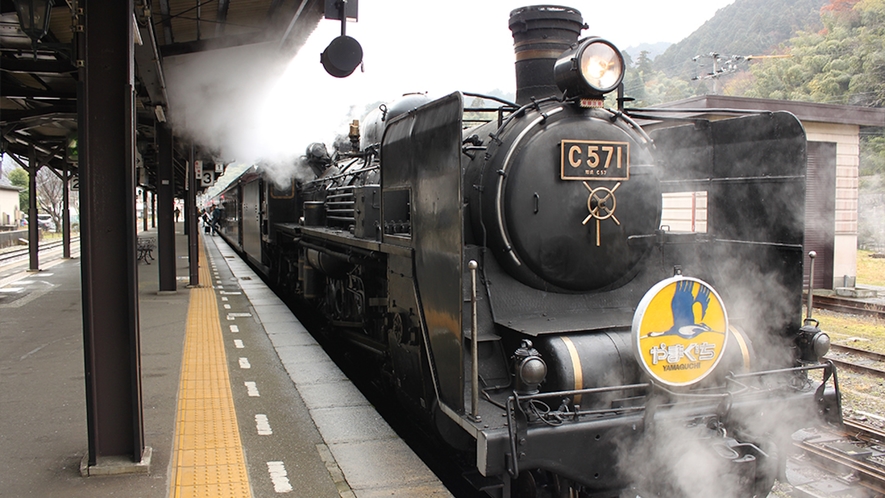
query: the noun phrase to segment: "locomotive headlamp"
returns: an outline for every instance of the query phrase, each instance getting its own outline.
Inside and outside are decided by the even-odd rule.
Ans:
[[[828,335],[819,328],[817,320],[812,318],[808,318],[800,329],[796,341],[799,351],[800,359],[805,362],[820,362],[821,358],[829,352],[830,346],[830,339]]]
[[[562,54],[554,65],[554,75],[558,88],[565,93],[566,97],[575,97],[600,96],[617,88],[623,79],[625,66],[622,55],[614,45],[607,41],[600,38],[588,38],[571,47]]]
[[[521,347],[516,350],[512,358],[516,383],[516,391],[520,394],[534,394],[539,392],[539,387],[546,377],[547,371],[547,367],[539,352],[535,349],[530,340],[523,340]]]

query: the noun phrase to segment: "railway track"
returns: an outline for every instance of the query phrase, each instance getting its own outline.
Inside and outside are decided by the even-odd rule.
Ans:
[[[798,498],[885,498],[885,431],[877,427],[846,418],[842,427],[819,427],[800,431],[793,435],[794,446],[800,450],[799,454],[792,456],[788,463],[788,479],[793,486],[787,495]],[[865,376],[885,379],[885,355],[848,346],[833,344],[826,358],[832,361],[838,368]]]
[[[843,313],[857,314],[876,317],[881,319],[885,319],[885,305],[876,303],[852,299],[846,299],[838,297],[830,296],[815,295],[813,299],[813,307],[826,310]]]
[[[809,481],[795,487],[801,493],[792,495],[821,497],[832,496],[875,497],[885,496],[885,434],[880,429],[846,419],[843,428],[804,430],[794,436],[794,445],[804,453],[794,459],[795,464],[801,466],[813,466],[824,474],[818,475],[816,481]]]
[[[827,356],[837,367],[844,368],[860,374],[873,376],[881,379],[885,379],[885,354],[878,353],[859,349],[847,346],[832,344],[830,348],[830,352]]]
[[[25,258],[29,256],[29,247],[25,247],[0,253],[0,266],[13,262],[21,258]],[[61,248],[63,244],[62,239],[47,243],[41,243],[39,247],[40,254],[57,248]],[[79,241],[79,237],[75,237],[70,240],[72,244]]]

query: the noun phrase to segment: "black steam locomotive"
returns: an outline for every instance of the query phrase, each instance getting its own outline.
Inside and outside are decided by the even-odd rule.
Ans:
[[[612,43],[593,37],[577,40],[584,25],[579,11],[562,7],[540,6],[514,10],[509,21],[516,45],[517,103],[484,97],[493,107],[465,108],[464,101],[477,95],[457,93],[435,100],[413,94],[371,113],[330,156],[324,144],[312,144],[303,159],[312,179],[279,185],[257,173],[243,176],[218,198],[225,212],[222,235],[284,292],[311,305],[325,320],[335,342],[373,360],[377,375],[407,408],[425,420],[443,440],[476,461],[471,480],[494,496],[617,496],[625,490],[643,496],[765,496],[782,469],[791,432],[819,421],[842,421],[834,365],[820,362],[829,342],[812,319],[801,323],[806,145],[804,130],[794,116],[776,111],[734,116],[710,111],[679,116],[662,110],[625,110],[622,92],[624,60]],[[693,214],[706,221],[701,229],[679,231],[666,226],[673,215],[664,204],[694,198]],[[618,91],[615,109],[604,108],[605,95]]]

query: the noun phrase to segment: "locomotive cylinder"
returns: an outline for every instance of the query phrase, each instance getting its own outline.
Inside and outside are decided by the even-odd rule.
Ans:
[[[563,52],[576,42],[581,31],[585,26],[580,12],[571,8],[541,5],[520,8],[511,11],[509,25],[514,41],[516,77],[516,102],[521,105],[531,102],[532,98],[538,99],[559,94],[553,75],[553,68],[556,61]]]

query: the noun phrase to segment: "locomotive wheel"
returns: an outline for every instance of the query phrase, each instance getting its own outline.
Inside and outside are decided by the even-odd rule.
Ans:
[[[405,328],[403,316],[399,313],[395,313],[392,318],[390,328],[390,332],[396,343],[400,344],[404,343],[403,339],[405,335]]]
[[[539,470],[521,472],[517,478],[513,481],[514,489],[512,495],[515,498],[576,498],[581,495],[573,489],[569,480],[553,473]]]

